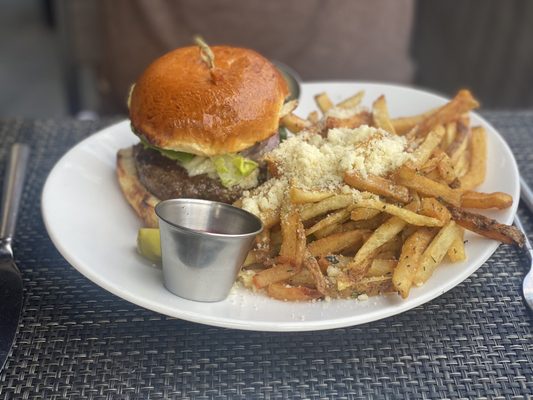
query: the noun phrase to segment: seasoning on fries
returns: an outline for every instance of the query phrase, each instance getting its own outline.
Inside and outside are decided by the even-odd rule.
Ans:
[[[501,242],[523,246],[523,234],[514,227],[501,224],[487,217],[465,209],[510,208],[514,199],[503,192],[483,193],[474,190],[484,181],[487,161],[486,133],[482,127],[471,127],[468,112],[479,106],[468,90],[462,90],[448,104],[418,115],[405,117],[390,116],[385,95],[373,101],[371,111],[360,106],[365,92],[359,92],[336,105],[326,93],[316,94],[315,99],[322,116],[315,111],[306,119],[296,116],[291,105],[281,123],[295,134],[265,156],[272,177],[263,185],[248,192],[238,201],[238,205],[260,217],[267,228],[257,240],[257,247],[250,252],[244,267],[242,283],[256,290],[262,290],[272,298],[287,301],[305,301],[328,298],[358,298],[396,291],[402,298],[407,298],[412,287],[423,285],[442,262],[460,262],[466,259],[464,240],[465,229]]]

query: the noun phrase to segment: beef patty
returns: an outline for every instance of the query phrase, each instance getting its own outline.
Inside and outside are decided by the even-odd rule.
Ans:
[[[230,188],[225,187],[217,180],[211,178],[205,174],[190,177],[185,169],[175,161],[161,155],[158,151],[146,148],[142,144],[134,145],[133,151],[135,162],[139,179],[146,189],[160,199],[165,200],[175,198],[193,198],[217,201],[231,204],[241,196],[244,189],[237,185]],[[259,178],[259,184],[265,180],[265,174],[261,172]]]

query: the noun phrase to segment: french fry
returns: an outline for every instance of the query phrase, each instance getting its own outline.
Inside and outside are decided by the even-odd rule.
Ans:
[[[466,255],[464,243],[464,228],[460,227],[456,230],[456,235],[447,253],[448,259],[452,262],[460,262],[466,260]]]
[[[524,237],[522,232],[513,226],[501,224],[494,220],[483,215],[472,213],[458,207],[448,206],[453,219],[461,226],[482,236],[499,241],[503,243],[516,245],[520,247],[524,246]]]
[[[332,235],[330,234],[341,232],[342,226],[344,224],[337,223],[325,227],[315,232],[313,235],[316,239],[320,239]],[[356,229],[355,227],[351,230]]]
[[[441,222],[441,226],[446,224],[451,220],[451,215],[448,209],[441,203],[435,198],[430,197],[428,198],[422,198],[419,213],[423,215],[429,216],[437,219]]]
[[[437,266],[442,260],[458,234],[458,227],[454,221],[451,221],[442,228],[424,251],[421,258],[414,277],[413,282],[415,285],[419,286],[426,282],[430,278]]]
[[[365,94],[365,90],[361,90],[354,95],[344,100],[337,104],[337,108],[338,107],[346,109],[353,109],[359,106]]]
[[[279,210],[268,210],[266,211],[261,211],[260,218],[263,223],[264,228],[271,228],[280,223],[280,215]]]
[[[330,109],[335,106],[331,100],[327,94],[327,93],[324,92],[319,94],[314,97],[315,101],[321,112],[325,114]]]
[[[317,261],[314,256],[307,251],[304,261],[304,266],[311,274],[313,278],[315,285],[316,289],[323,295],[328,295],[329,291],[329,285],[324,276]]]
[[[464,126],[470,129],[470,116],[469,112],[464,112],[464,113],[460,115],[457,121],[457,123],[459,123]]]
[[[359,190],[372,192],[373,193],[384,196],[403,203],[407,203],[410,199],[409,192],[406,187],[396,184],[388,179],[373,175],[368,175],[366,178],[362,176],[354,170],[348,171],[344,174],[344,181],[349,185]]]
[[[408,132],[404,135],[403,135],[406,139],[411,149],[415,148],[421,143],[423,138],[421,137],[417,137],[417,128],[416,126]]]
[[[449,187],[453,189],[460,189],[460,182],[458,178],[455,179],[455,180],[450,183],[449,182]]]
[[[454,165],[454,170],[459,181],[459,187],[461,187],[461,185],[460,178],[461,178],[468,172],[470,165],[470,151],[467,147],[463,153],[461,153],[457,161]]]
[[[359,298],[360,295],[375,296],[384,293],[392,292],[394,290],[392,284],[392,278],[389,276],[381,276],[379,277],[364,277],[360,280],[346,287],[346,289],[339,291],[339,297],[344,298]],[[345,286],[342,282],[340,286]]]
[[[429,160],[430,157],[433,152],[440,144],[445,134],[445,131],[443,127],[439,125],[435,129],[428,133],[421,145],[416,149],[412,155],[412,159],[410,162],[415,169],[420,167]]]
[[[286,280],[287,283],[292,286],[304,286],[312,288],[316,288],[315,286],[315,282],[314,277],[313,277],[308,269],[303,268],[300,272]]]
[[[470,128],[463,118],[461,118],[457,121],[456,128],[456,132],[455,137],[453,141],[446,150],[446,152],[450,158],[452,165],[456,165],[459,159],[466,149],[468,145],[468,141],[470,132]]]
[[[298,268],[293,265],[287,264],[278,264],[269,268],[262,270],[253,276],[253,282],[254,286],[258,289],[264,288],[273,283],[284,281],[300,272],[301,268]]]
[[[420,124],[423,120],[427,118],[438,109],[433,109],[418,115],[407,117],[403,117],[395,118],[391,119],[391,123],[394,128],[396,133],[400,135],[404,135],[413,129],[416,125]]]
[[[366,262],[376,250],[393,238],[405,227],[407,223],[399,217],[392,217],[379,227],[363,245],[347,268],[353,271],[359,271],[363,265],[366,273]]]
[[[391,133],[396,134],[394,127],[391,122],[385,98],[382,94],[373,104],[372,110],[373,124],[377,127]]]
[[[299,117],[292,113],[289,113],[280,119],[280,124],[285,127],[290,131],[294,133],[300,132],[306,129],[311,126],[311,123],[308,121]]]
[[[461,202],[461,192],[450,188],[447,186],[420,175],[411,169],[402,167],[396,172],[396,182],[401,185],[405,186],[417,191],[421,194],[430,197],[434,197],[441,198],[447,202],[455,206],[459,206]]]
[[[427,176],[427,175],[432,174],[436,170],[438,165],[442,158],[441,155],[437,155],[433,156],[420,167],[416,170],[420,173]]]
[[[512,196],[502,192],[486,193],[477,192],[473,191],[467,191],[462,194],[461,200],[461,206],[465,208],[489,209],[490,208],[503,209],[507,208],[511,206],[513,202]]]
[[[523,246],[524,236],[516,228],[501,224],[482,215],[471,213],[462,208],[501,209],[512,206],[513,198],[505,193],[480,193],[472,190],[484,181],[487,161],[487,137],[482,127],[471,129],[469,112],[479,104],[467,90],[461,90],[453,99],[441,107],[410,117],[390,118],[385,96],[381,96],[373,102],[371,112],[358,109],[365,92],[359,92],[334,106],[327,93],[318,94],[315,99],[323,117],[315,110],[305,120],[293,114],[298,102],[285,103],[280,113],[280,124],[295,133],[305,130],[325,137],[331,128],[355,128],[365,124],[404,136],[411,159],[387,176],[362,175],[355,170],[344,171],[343,179],[346,184],[364,193],[358,197],[335,184],[329,189],[316,190],[300,184],[296,175],[289,174],[281,168],[282,161],[265,155],[269,176],[290,180],[289,188],[276,209],[260,198],[269,191],[268,181],[261,186],[256,205],[265,229],[256,239],[255,248],[248,253],[242,279],[247,286],[266,291],[270,297],[286,301],[307,301],[326,297],[357,298],[395,291],[403,298],[407,297],[413,285],[423,285],[445,257],[452,263],[466,260],[464,237],[465,229],[502,242]],[[340,109],[348,110],[346,119],[339,117],[344,113]],[[234,204],[240,207],[247,206],[239,200]]]
[[[419,174],[425,176],[426,178],[438,183],[445,184],[445,182],[441,180],[441,178],[439,173],[435,168],[434,170],[428,173],[424,174]]]
[[[375,217],[380,214],[381,211],[379,210],[374,209],[370,208],[356,208],[351,211],[351,220],[356,221],[364,220],[368,220]]]
[[[306,221],[310,219],[325,213],[342,208],[346,207],[354,203],[353,196],[350,194],[342,194],[340,195],[335,195],[315,203],[307,204],[302,208],[301,213],[301,217],[302,221]]]
[[[343,250],[357,243],[361,242],[368,231],[364,230],[354,230],[351,231],[335,233],[331,235],[314,241],[308,244],[308,249],[311,254],[316,257],[321,256],[325,256],[329,254],[338,254]]]
[[[388,259],[397,259],[399,255],[402,245],[402,239],[401,235],[397,235],[378,248],[372,259],[378,258]],[[408,229],[407,225],[404,229]]]
[[[292,286],[282,283],[271,283],[267,288],[267,292],[270,297],[278,300],[287,301],[307,301],[320,298],[322,295],[318,290],[309,288],[304,286]]]
[[[255,240],[255,248],[249,252],[243,265],[244,267],[259,263],[263,262],[271,256],[271,246],[270,229],[266,228],[259,234],[257,236]]]
[[[289,260],[290,264],[298,268],[300,268],[302,264],[305,252],[306,244],[306,240],[305,231],[298,210],[290,206],[282,208],[281,221],[281,229],[282,241],[279,256],[285,259]]]
[[[479,103],[475,100],[469,91],[464,89],[459,91],[457,95],[452,100],[424,119],[417,126],[417,134],[422,136],[425,135],[437,126],[446,124],[457,119],[458,115],[479,107]]]
[[[323,238],[332,234],[335,233],[345,232],[358,229],[369,229],[367,228],[362,228],[357,225],[356,221],[350,221],[340,224],[335,224],[322,229],[314,233],[314,237],[317,239]]]
[[[313,191],[299,188],[295,186],[291,186],[289,193],[291,203],[295,204],[299,204],[314,203],[323,200],[332,196],[336,193],[333,192]]]
[[[402,231],[398,237],[397,237],[401,243],[400,246],[400,251],[403,244],[407,238],[413,234],[413,233],[422,228],[417,226],[406,226]],[[422,210],[421,209],[420,206],[418,212]]]
[[[471,137],[470,162],[470,168],[466,174],[460,179],[462,189],[471,190],[480,185],[485,180],[486,168],[487,150],[486,135],[485,130],[481,127],[476,127],[472,129]]]
[[[448,184],[450,184],[456,180],[457,178],[452,162],[448,155],[441,150],[437,150],[437,155],[440,159],[437,165],[437,169],[442,180]]]
[[[441,143],[441,148],[445,151],[453,142],[457,133],[457,125],[456,121],[452,121],[452,122],[447,123],[445,127],[446,131],[445,137]]]
[[[282,240],[281,229],[271,229],[270,232],[270,242],[271,248],[276,247],[274,246],[280,247],[281,245]],[[278,253],[276,254],[279,254],[279,250],[278,248]]]
[[[351,259],[356,253],[360,248],[365,241],[370,235],[370,233],[365,233],[362,238],[361,241],[355,243],[347,247],[341,251],[335,254],[336,255],[342,255],[347,257]]]
[[[406,222],[413,225],[434,227],[443,225],[441,221],[435,218],[415,213],[405,208],[401,208],[392,204],[386,203],[379,200],[369,199],[361,199],[355,203],[354,207],[363,207],[378,210],[400,218]]]
[[[420,228],[407,238],[403,245],[398,263],[393,273],[392,278],[393,286],[404,299],[408,297],[422,254],[427,247],[434,236],[433,231],[427,228]]]
[[[399,261],[392,259],[388,259],[376,258],[373,259],[370,267],[367,272],[366,276],[382,276],[392,274],[395,268]]]
[[[367,230],[367,231],[373,229],[381,224],[384,220],[385,215],[380,215],[369,220],[363,221],[349,221],[342,224],[339,228],[339,232],[346,232],[352,230],[358,229]],[[366,241],[366,236],[365,239]]]
[[[310,123],[314,125],[315,124],[319,122],[319,115],[317,111],[313,111],[308,115],[307,119]]]
[[[412,195],[412,199],[410,203],[408,205],[404,206],[404,208],[410,211],[417,212],[420,210],[421,202],[421,198],[419,194],[415,192]]]
[[[358,281],[365,276],[367,271],[371,264],[371,258],[380,247],[392,239],[406,227],[407,223],[398,217],[391,217],[373,232],[356,254],[353,260],[348,264],[346,268],[348,272],[348,279],[338,279],[337,282],[338,289],[341,290]],[[414,208],[413,203],[411,203],[406,207]]]
[[[247,267],[256,264],[261,263],[263,260],[263,254],[262,252],[258,252],[254,249],[249,252],[243,264],[243,267]]]
[[[329,116],[326,118],[323,131],[323,135],[325,135],[329,129],[338,128],[347,128],[354,129],[359,127],[363,125],[370,125],[372,121],[372,117],[370,113],[366,111],[362,111],[348,118],[340,118]]]
[[[350,212],[351,212],[350,208],[344,208],[327,216],[309,228],[305,230],[306,237],[314,233],[319,230],[331,225],[341,223],[349,219],[350,217]]]
[[[398,217],[394,216],[389,218],[372,233],[358,253],[348,266],[348,268],[355,267],[363,260],[371,256],[376,250],[395,237],[407,224],[405,221]],[[404,207],[405,209],[414,212],[418,211],[420,204],[420,200],[416,199]]]
[[[283,105],[279,115],[280,118],[282,118],[293,112],[297,107],[298,105],[298,100],[291,100],[283,104]]]
[[[352,226],[356,229],[363,229],[374,230],[378,228],[385,220],[389,218],[389,215],[381,213],[380,212],[377,216],[366,220],[352,221],[351,222]],[[343,225],[346,225],[350,222],[348,222]]]
[[[351,261],[352,257],[345,256],[340,254],[332,254],[322,257],[318,257],[318,261],[322,271],[325,275],[327,273],[327,269],[331,266],[342,269]]]

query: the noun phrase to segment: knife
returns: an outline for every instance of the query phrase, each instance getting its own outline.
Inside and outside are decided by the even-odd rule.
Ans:
[[[11,348],[17,329],[23,301],[23,287],[21,274],[14,261],[12,247],[12,242],[15,230],[16,222],[29,155],[29,149],[27,145],[16,143],[12,147],[5,175],[2,200],[2,209],[0,225],[0,370],[2,369]]]

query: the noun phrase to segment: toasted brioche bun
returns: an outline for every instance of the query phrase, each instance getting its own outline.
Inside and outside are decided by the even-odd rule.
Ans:
[[[212,50],[215,56],[215,67],[212,73],[202,59],[199,47],[179,48],[164,55],[153,62],[144,72],[135,84],[130,100],[130,117],[133,129],[151,144],[160,148],[185,152],[203,156],[211,156],[243,150],[277,132],[280,111],[288,92],[287,84],[276,68],[266,59],[252,50],[216,45]]]
[[[159,203],[159,199],[146,190],[146,189],[139,180],[133,156],[133,147],[118,150],[117,157],[117,175],[120,187],[127,201],[131,206],[143,222],[143,225],[147,227],[158,227],[158,219],[155,213],[155,206]]]

